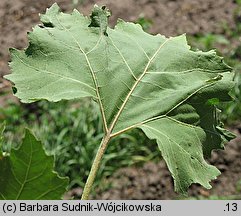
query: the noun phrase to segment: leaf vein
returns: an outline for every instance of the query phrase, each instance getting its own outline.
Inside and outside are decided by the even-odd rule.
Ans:
[[[107,123],[105,115],[103,106],[100,95],[99,91],[98,84],[95,74],[95,73],[88,58],[88,57],[80,45],[78,41],[72,33],[64,26],[62,24],[58,18],[56,14],[56,19],[57,19],[60,25],[61,26],[63,27],[65,31],[69,33],[70,35],[74,40],[79,49],[84,55],[90,71],[93,79],[94,84],[96,89],[96,93],[97,97],[100,107],[101,114],[103,119],[104,127],[104,128],[107,133]]]
[[[23,61],[19,56],[14,54],[14,56],[18,58],[24,65],[30,68],[39,73],[43,72],[44,73],[59,77],[70,80],[76,82],[80,83],[90,88],[95,91],[96,91],[96,89],[85,83],[78,80],[74,79],[70,77],[65,76],[58,74],[55,73],[47,70],[39,69],[39,68],[37,69]]]
[[[111,132],[113,129],[115,125],[118,120],[120,115],[124,109],[126,104],[128,101],[131,95],[136,88],[137,86],[145,75],[150,65],[157,55],[161,49],[171,38],[167,39],[165,39],[167,40],[163,42],[155,52],[151,58],[148,62],[143,72],[140,76],[134,83],[132,87],[130,92],[127,95],[124,102],[122,104],[113,121],[110,127],[109,131]]]
[[[29,141],[30,145],[30,156],[29,161],[25,175],[24,181],[21,183],[21,186],[19,191],[15,199],[18,200],[22,192],[27,181],[28,175],[29,175],[30,167],[32,163],[33,149],[33,145],[32,140],[29,139],[29,138],[28,136]]]
[[[110,37],[110,40],[117,51],[120,55],[123,61],[127,67],[132,76],[136,81],[137,79],[137,78],[134,73],[133,71],[128,64],[125,58],[118,47],[117,47],[114,42]]]

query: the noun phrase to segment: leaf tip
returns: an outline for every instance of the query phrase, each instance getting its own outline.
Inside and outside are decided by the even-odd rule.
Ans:
[[[9,52],[11,57],[12,58],[14,54],[16,54],[20,51],[18,49],[14,48],[10,47],[12,48],[9,48]]]
[[[169,37],[169,40],[170,38],[173,42],[182,47],[186,50],[190,50],[191,48],[191,46],[189,45],[187,40],[186,33],[182,34],[178,36],[174,37]]]
[[[106,6],[99,7],[98,5],[94,5],[94,7],[90,16],[91,22],[89,26],[90,27],[96,27],[100,28],[101,33],[104,33],[102,34],[107,35],[106,31],[107,31],[108,24],[108,20],[111,15],[110,11],[109,10]]]
[[[41,22],[45,25],[43,26],[50,27],[54,27],[53,20],[52,22],[53,17],[55,17],[59,12],[60,14],[60,8],[57,3],[54,3],[51,7],[46,9],[46,13],[44,14],[40,14],[40,18]]]
[[[187,34],[185,33],[181,34],[180,36],[182,39],[184,43],[189,50],[191,49],[191,47],[188,42],[187,38]]]
[[[56,2],[51,6],[51,7],[46,9],[46,14],[49,13],[47,14],[55,13],[59,13],[60,12],[60,8]]]

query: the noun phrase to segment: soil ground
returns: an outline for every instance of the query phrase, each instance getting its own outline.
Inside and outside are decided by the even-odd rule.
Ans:
[[[133,0],[123,0],[119,1],[113,0],[101,0],[97,1],[91,0],[84,0],[77,8],[86,15],[88,15],[94,3],[105,4],[110,8],[113,14],[110,20],[111,25],[113,26],[118,17],[128,21],[136,21],[141,14],[154,22],[149,32],[156,33],[160,33],[169,36],[185,33],[194,35],[200,33],[214,33],[223,34],[225,26],[229,26],[230,29],[235,28],[233,15],[236,8],[235,1],[217,0],[201,0],[197,1],[187,0],[141,0],[137,1]],[[64,11],[70,11],[74,6],[71,0],[1,0],[0,3],[0,91],[10,84],[1,78],[5,74],[9,73],[8,62],[10,60],[8,51],[9,47],[13,47],[21,49],[27,46],[27,37],[26,32],[31,30],[32,27],[39,22],[39,13],[43,13],[47,7],[51,5],[56,1]],[[164,162],[162,161],[157,164],[150,162],[146,164],[141,168],[132,167],[119,170],[114,176],[107,180],[112,183],[113,188],[97,195],[97,199],[170,199],[177,198],[177,194],[173,193],[173,183],[169,173]],[[194,185],[189,189],[189,194],[194,196],[201,195],[205,197],[212,195],[224,196],[237,194],[241,192],[237,190],[237,182],[241,180],[241,137],[237,128],[235,131],[239,138],[227,145],[226,151],[213,152],[210,163],[215,165],[222,171],[222,175],[216,180],[212,182],[213,189],[206,190],[199,186]],[[2,104],[4,99],[1,98],[0,103]]]
[[[149,31],[153,33],[160,33],[169,36],[173,36],[185,33],[189,34],[208,33],[222,33],[225,25],[227,25],[231,28],[234,28],[233,13],[237,5],[233,1],[219,0],[201,0],[197,1],[189,0],[132,0],[123,0],[119,1],[113,0],[82,0],[83,3],[77,6],[78,9],[86,15],[90,14],[91,9],[95,3],[108,6],[112,12],[113,16],[111,16],[110,21],[112,26],[115,24],[118,17],[127,21],[136,21],[141,14],[152,20],[153,24]],[[9,72],[7,63],[9,60],[9,55],[8,51],[9,47],[22,48],[27,47],[27,31],[31,31],[32,27],[38,23],[39,23],[39,13],[42,13],[55,2],[59,4],[63,11],[69,11],[73,9],[72,0],[0,0],[0,75],[1,76]]]

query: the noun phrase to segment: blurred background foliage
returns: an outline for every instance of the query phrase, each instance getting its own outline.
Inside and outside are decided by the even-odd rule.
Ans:
[[[46,101],[42,101],[27,105],[22,104],[18,105],[10,101],[6,108],[0,108],[1,118],[5,119],[6,128],[5,131],[5,137],[6,143],[4,151],[9,152],[12,147],[17,148],[21,141],[25,127],[31,128],[40,141],[41,140],[47,153],[55,156],[55,168],[61,176],[70,176],[70,188],[79,186],[83,187],[87,177],[97,150],[103,136],[103,131],[100,113],[96,103],[88,99],[79,101],[62,101],[55,103],[50,103]],[[143,132],[139,130],[135,130],[121,135],[112,140],[103,159],[95,185],[99,185],[101,178],[107,177],[111,175],[119,168],[134,165],[140,165],[147,161],[160,158],[160,154],[155,143],[146,138]]]

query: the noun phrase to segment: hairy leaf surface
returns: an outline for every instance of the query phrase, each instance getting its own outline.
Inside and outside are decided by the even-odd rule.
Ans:
[[[68,184],[68,178],[60,178],[57,173],[53,172],[54,158],[46,155],[42,147],[42,144],[38,141],[35,138],[30,132],[31,131],[26,130],[25,137],[22,144],[18,150],[12,150],[10,155],[0,155],[0,168],[1,172],[0,177],[0,200],[38,200],[43,199],[47,200],[60,199],[65,191]]]
[[[108,28],[107,23],[109,12],[105,7],[101,8],[95,6],[90,18],[85,17],[75,10],[70,14],[61,13],[58,6],[54,4],[45,14],[41,16],[42,26],[36,26],[29,36],[29,46],[25,51],[11,50],[12,58],[11,66],[13,73],[6,77],[15,84],[17,91],[16,95],[24,102],[30,102],[42,99],[46,99],[50,101],[88,97],[92,97],[99,105],[103,120],[105,133],[113,137],[133,128],[141,128],[150,139],[156,139],[165,160],[174,178],[176,191],[184,193],[192,182],[199,183],[210,189],[209,181],[221,173],[214,167],[205,162],[202,154],[209,155],[213,149],[222,149],[225,142],[233,138],[227,131],[221,128],[216,109],[212,101],[226,101],[230,100],[228,93],[233,86],[231,68],[224,63],[222,59],[216,55],[215,51],[204,52],[191,50],[187,44],[185,35],[167,38],[159,34],[155,36],[145,33],[139,25],[119,20],[114,29]]]

